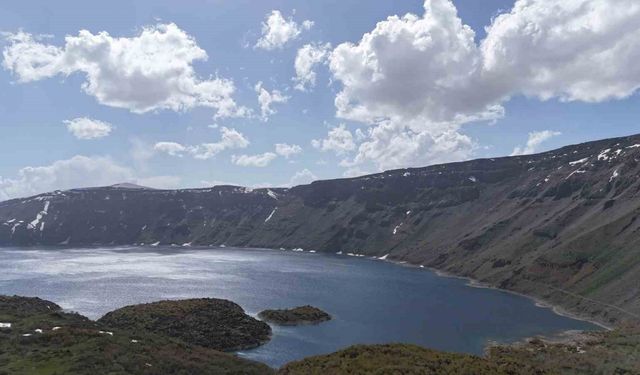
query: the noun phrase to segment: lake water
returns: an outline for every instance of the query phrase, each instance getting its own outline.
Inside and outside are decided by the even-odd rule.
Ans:
[[[413,343],[441,350],[481,354],[487,341],[510,342],[534,335],[549,334],[572,329],[598,329],[592,324],[557,315],[549,309],[538,307],[529,299],[497,290],[474,288],[461,279],[441,277],[428,270],[401,266],[377,260],[331,255],[263,250],[229,249],[112,248],[21,250],[0,248],[0,294],[12,294],[41,297],[94,319],[122,306],[165,299],[208,297],[229,299],[239,304],[252,316],[267,308],[283,308],[312,304],[330,313],[335,319],[317,326],[275,327],[273,338],[268,344],[240,355],[278,367],[287,362],[308,356],[332,352],[356,343],[385,343],[394,342]]]

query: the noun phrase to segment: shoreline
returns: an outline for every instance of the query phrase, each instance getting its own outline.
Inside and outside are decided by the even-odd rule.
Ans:
[[[526,298],[534,302],[535,306],[551,310],[557,315],[565,317],[590,323],[595,325],[607,331],[613,331],[615,328],[601,322],[591,317],[586,317],[569,311],[561,306],[550,303],[541,298],[529,295],[512,290],[500,288],[487,283],[484,283],[470,277],[456,275],[448,272],[439,270],[435,268],[425,266],[424,268],[429,270],[441,277],[453,278],[467,281],[467,286],[480,289],[487,289],[494,290]],[[561,332],[570,332],[575,330],[569,330]]]

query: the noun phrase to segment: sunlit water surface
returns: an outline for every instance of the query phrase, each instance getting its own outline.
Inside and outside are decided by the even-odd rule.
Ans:
[[[480,354],[488,341],[509,342],[539,334],[549,334],[572,329],[597,329],[592,324],[557,315],[548,309],[537,306],[527,298],[495,290],[469,287],[464,280],[441,277],[424,269],[400,266],[377,260],[318,254],[260,250],[234,249],[113,248],[27,250],[0,248],[0,294],[38,296],[95,319],[110,311],[123,306],[166,299],[181,299],[199,297],[225,298],[239,303],[251,316],[266,308],[283,308],[311,304],[328,312],[334,317],[332,321],[315,326],[289,327],[274,327],[273,340],[258,349],[238,353],[242,356],[264,362],[275,367],[308,356],[332,352],[356,343],[383,343],[396,342],[413,343],[443,350]]]

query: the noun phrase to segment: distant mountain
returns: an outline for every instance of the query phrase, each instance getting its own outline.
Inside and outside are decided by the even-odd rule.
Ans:
[[[112,188],[123,189],[144,189],[148,190],[151,189],[151,188],[131,183],[119,183],[121,184],[116,184],[111,186]]]
[[[562,306],[572,312],[596,317],[605,323],[640,318],[640,180],[640,135],[574,145],[536,155],[477,160],[411,169],[396,170],[357,178],[322,181],[292,188],[252,189],[230,186],[220,186],[206,189],[164,190],[112,187],[58,191],[24,199],[16,199],[0,203],[0,246],[67,245],[177,244],[303,249],[381,257],[423,265],[459,275],[471,277],[491,285],[528,294]]]

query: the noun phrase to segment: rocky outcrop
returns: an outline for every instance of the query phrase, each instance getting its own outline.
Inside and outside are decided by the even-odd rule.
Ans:
[[[268,342],[271,336],[271,328],[266,324],[247,315],[240,306],[230,301],[217,299],[191,299],[193,300],[166,301],[128,306],[109,313],[97,321],[101,324],[113,328],[125,329],[132,332],[152,332],[166,336],[179,339],[187,343],[221,351],[234,351],[254,348]]]
[[[123,186],[62,191],[0,203],[0,245],[119,245],[123,244],[228,246],[303,249],[374,256],[428,266],[503,288],[529,294],[581,315],[595,317],[605,323],[640,319],[640,222],[640,135],[575,145],[536,155],[486,159],[386,172],[357,178],[323,181],[287,189],[250,189],[228,186],[191,190],[151,190]]]
[[[331,315],[318,308],[308,305],[289,309],[265,310],[259,313],[258,317],[263,320],[278,325],[293,326],[297,325],[316,324],[331,320]]]

